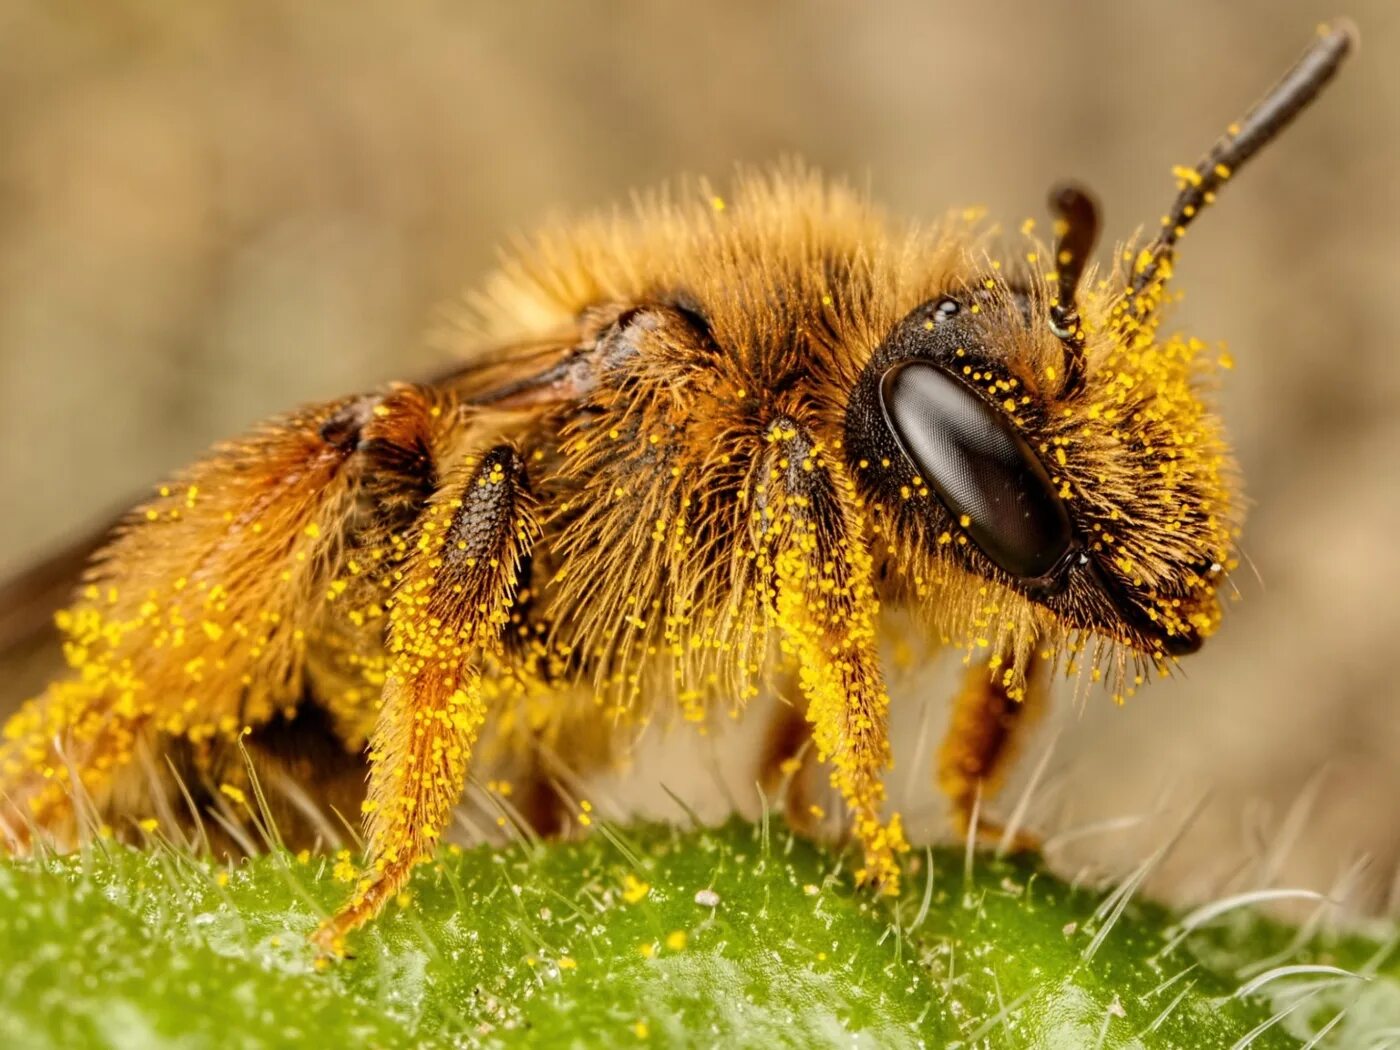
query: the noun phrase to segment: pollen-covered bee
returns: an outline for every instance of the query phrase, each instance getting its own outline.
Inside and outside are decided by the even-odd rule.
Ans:
[[[127,517],[90,563],[73,605],[58,616],[71,671],[11,719],[0,742],[0,829],[17,852],[40,836],[71,843],[90,818],[118,824],[212,804],[259,782],[295,781],[318,802],[363,811],[368,858],[356,891],[318,936],[330,948],[392,899],[442,835],[475,751],[489,744],[529,769],[534,749],[548,744],[581,769],[608,760],[630,733],[665,711],[696,722],[783,684],[846,806],[865,881],[892,891],[906,844],[898,815],[884,812],[888,701],[877,651],[882,608],[911,609],[930,644],[960,646],[975,658],[940,755],[938,779],[962,820],[1003,763],[1018,718],[1056,670],[1106,682],[1121,697],[1215,631],[1241,517],[1234,466],[1206,395],[1217,354],[1162,327],[1178,239],[1225,182],[1320,92],[1355,41],[1351,27],[1325,28],[1286,77],[1194,167],[1179,169],[1180,191],[1159,232],[1100,273],[1089,264],[1100,224],[1092,198],[1072,186],[1053,192],[1054,240],[1002,250],[974,213],[955,213],[930,230],[894,223],[854,193],[795,167],[742,177],[727,198],[702,187],[640,204],[634,214],[548,231],[503,266],[476,300],[475,348],[440,376],[300,409],[218,447]],[[798,734],[782,731],[768,763],[791,759]]]

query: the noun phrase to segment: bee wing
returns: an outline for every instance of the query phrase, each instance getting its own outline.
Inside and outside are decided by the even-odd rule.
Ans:
[[[506,408],[524,408],[576,401],[594,387],[598,375],[595,347],[581,345],[577,332],[561,333],[535,341],[510,345],[475,355],[471,361],[438,374],[430,380],[430,385],[453,391],[465,404]]]
[[[473,355],[469,361],[428,377],[427,384],[456,392],[465,403],[511,408],[547,405],[572,400],[591,389],[594,370],[587,353],[581,352],[577,330],[561,331],[532,340],[489,348]],[[53,615],[66,605],[82,580],[87,565],[125,518],[125,511],[0,583],[0,661],[19,659],[56,641]],[[144,493],[129,502],[134,507],[146,497]]]
[[[55,637],[54,614],[68,602],[83,576],[83,569],[124,517],[123,513],[22,570],[14,576],[0,583],[0,660],[7,661],[18,658],[53,641]]]

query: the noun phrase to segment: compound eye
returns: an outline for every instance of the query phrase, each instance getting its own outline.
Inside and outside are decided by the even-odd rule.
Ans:
[[[990,560],[1013,577],[1032,579],[1046,576],[1072,545],[1072,531],[1068,515],[1043,465],[1007,418],[968,386],[940,368],[924,362],[909,362],[892,367],[882,378],[880,395],[886,423],[908,459],[968,536]]]

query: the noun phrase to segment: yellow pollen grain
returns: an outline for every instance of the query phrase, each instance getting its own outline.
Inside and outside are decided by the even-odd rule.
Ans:
[[[243,791],[237,787],[227,783],[222,783],[219,788],[220,792],[237,805],[246,805],[246,797]]]
[[[639,879],[629,872],[624,878],[622,893],[623,899],[630,904],[634,904],[645,898],[650,890],[650,884]]]

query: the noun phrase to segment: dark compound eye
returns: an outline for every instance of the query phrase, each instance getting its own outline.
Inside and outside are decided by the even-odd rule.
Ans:
[[[886,423],[907,457],[951,515],[986,556],[1011,576],[1029,580],[1045,576],[1067,552],[1073,539],[1067,512],[1042,464],[1007,418],[970,388],[937,366],[922,362],[908,362],[894,367],[883,375],[880,395]]]

